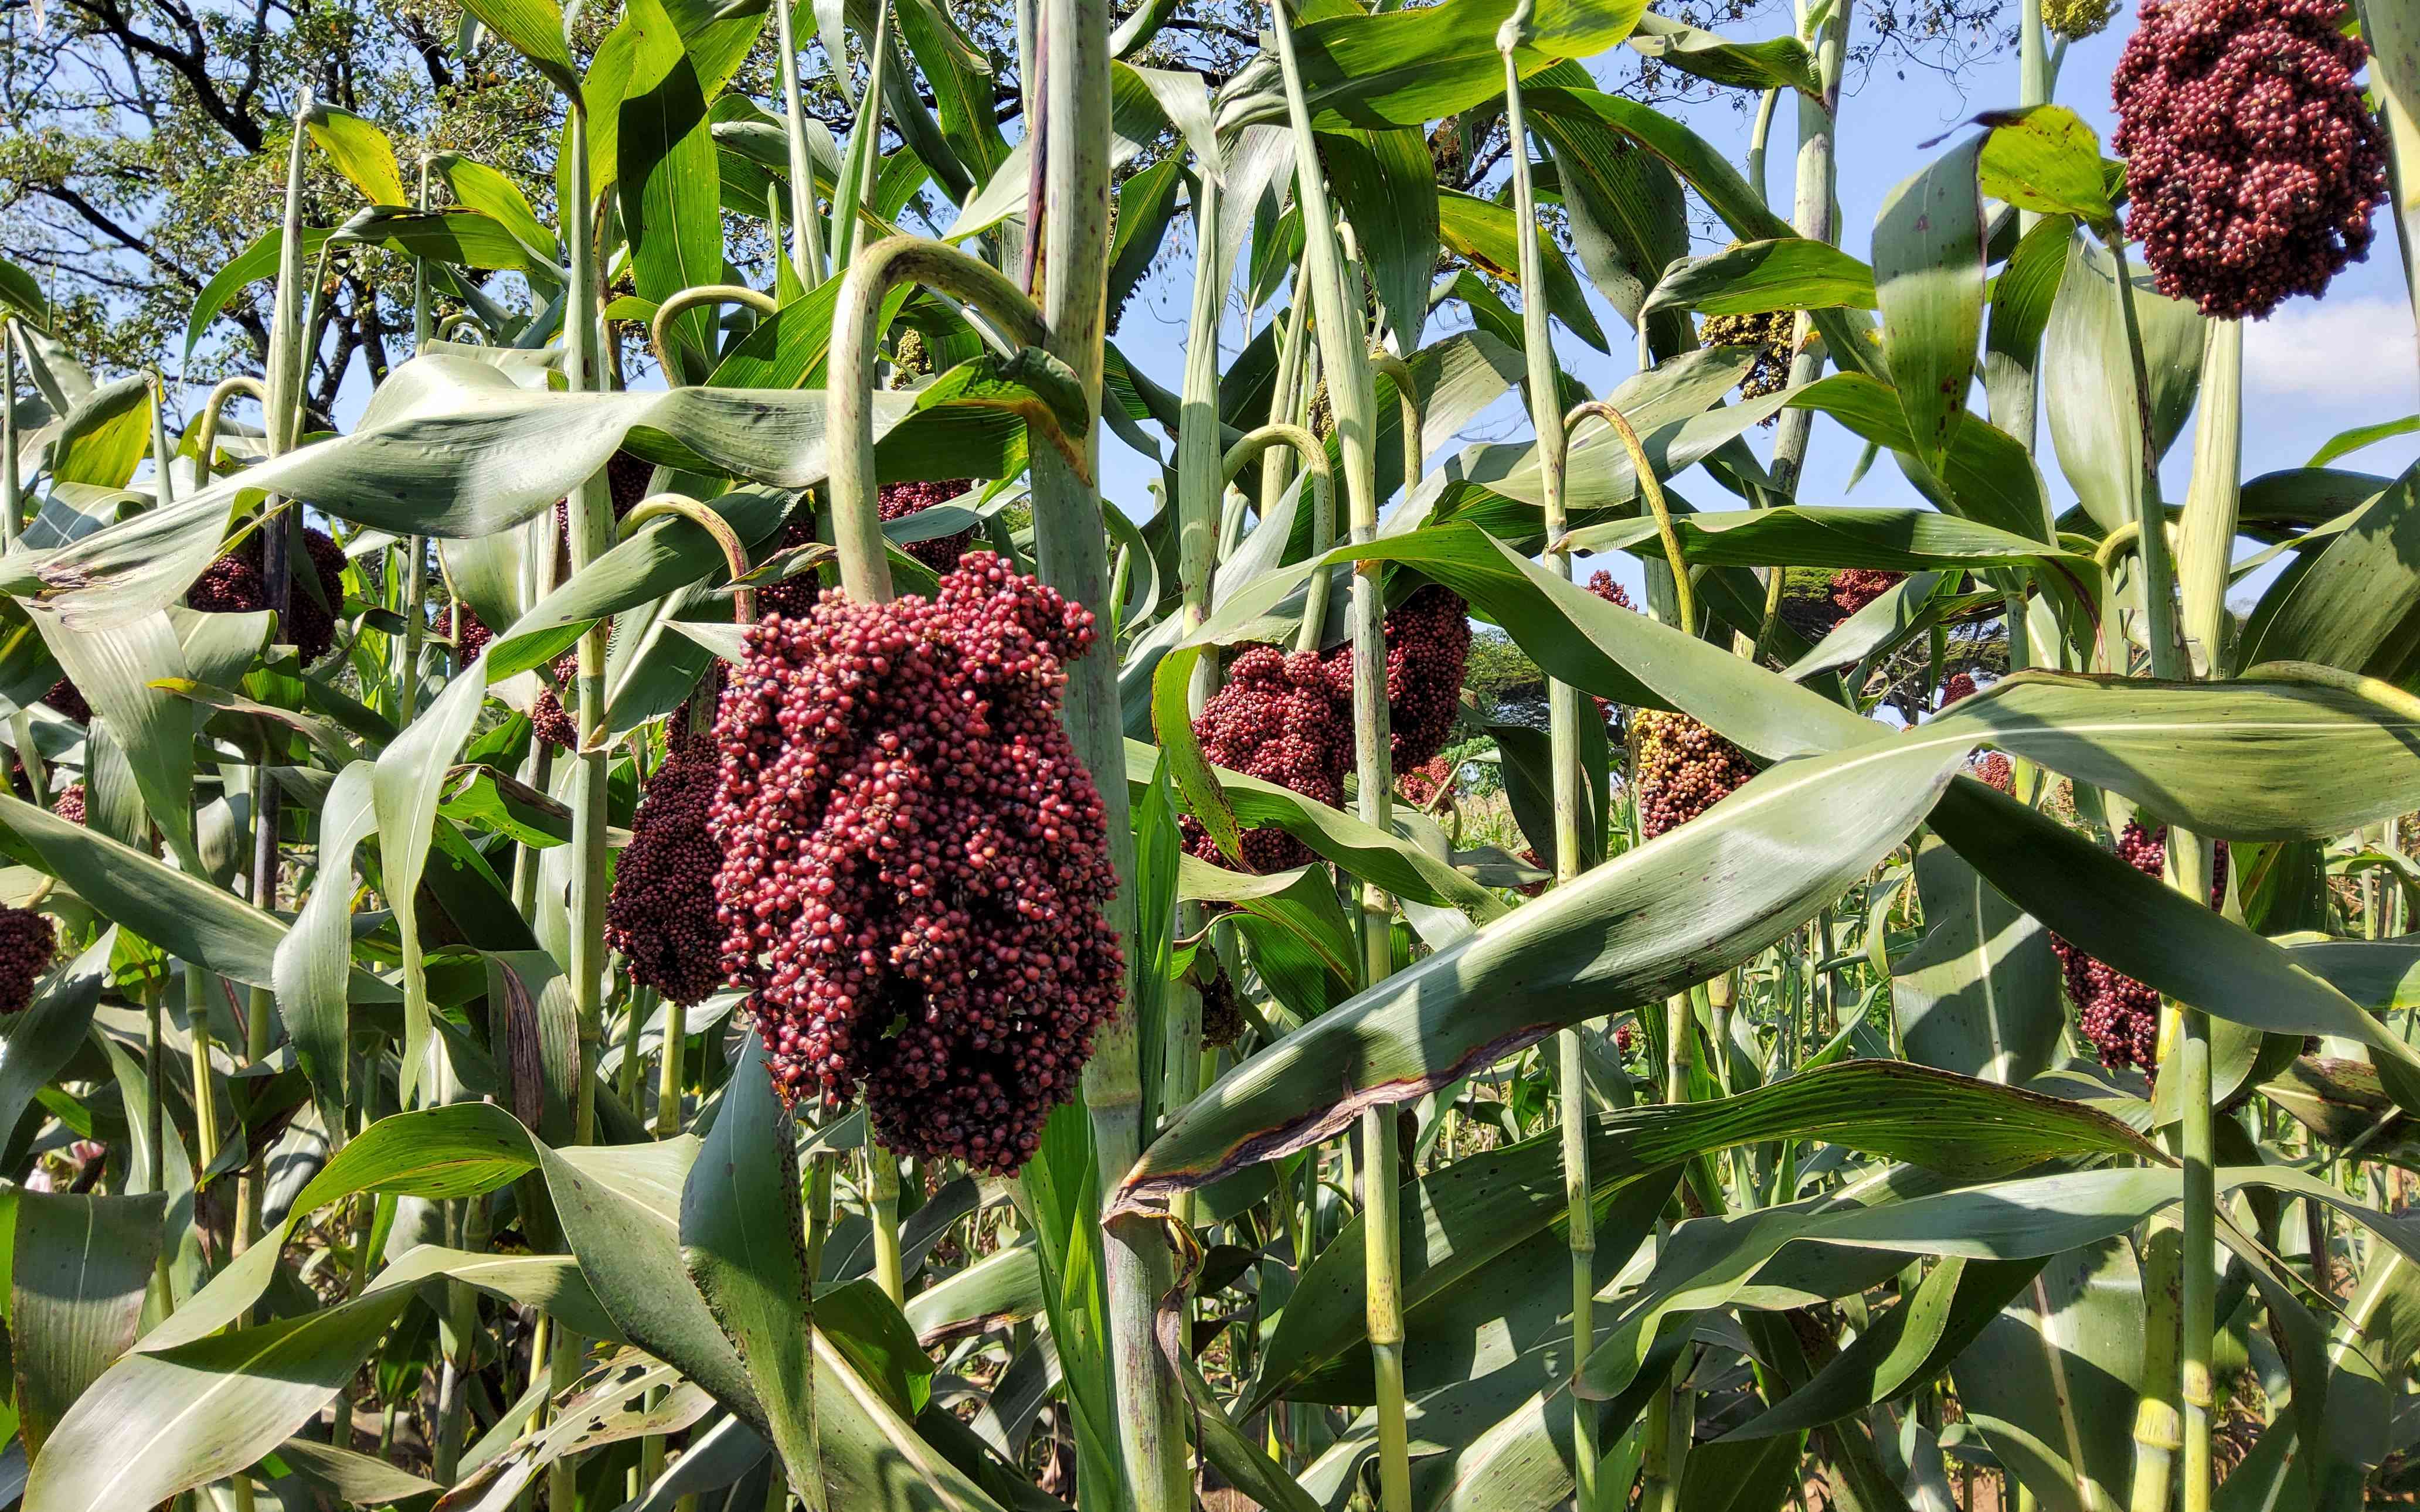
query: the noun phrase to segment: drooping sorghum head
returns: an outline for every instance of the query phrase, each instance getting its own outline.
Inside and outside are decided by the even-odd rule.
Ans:
[[[1349,693],[1340,702],[1333,666],[1314,653],[1287,653],[1268,644],[1246,647],[1230,665],[1225,684],[1206,702],[1192,726],[1205,759],[1215,765],[1256,777],[1334,808],[1343,802],[1343,779],[1353,762],[1353,730]],[[1263,874],[1309,864],[1313,853],[1275,825],[1246,829],[1241,837],[1244,863]],[[1207,829],[1187,815],[1183,823],[1188,850],[1199,858],[1218,864],[1223,859]]]
[[[2123,975],[2055,934],[2050,941],[2061,964],[2068,994],[2077,1010],[2080,1029],[2104,1064],[2117,1068],[2135,1066],[2149,1073],[2156,1064],[2160,995],[2155,989]],[[2129,824],[2118,839],[2118,855],[2136,870],[2155,878],[2164,874],[2167,825],[2152,830],[2136,822]],[[2225,897],[2228,861],[2227,847],[2222,841],[2213,848],[2211,904],[2216,907]]]
[[[326,532],[314,528],[303,531],[306,552],[320,594],[316,598],[290,563],[286,615],[281,630],[306,665],[325,655],[334,645],[336,609],[343,605],[344,551]],[[264,567],[267,531],[287,528],[281,518],[250,532],[235,550],[216,558],[186,592],[187,607],[205,612],[256,612],[269,606]]]
[[[973,552],[942,579],[938,597],[866,605],[829,594],[801,617],[765,616],[747,633],[747,658],[731,671],[716,721],[721,778],[706,826],[721,859],[714,882],[726,974],[749,987],[777,1086],[788,1100],[812,1093],[843,1103],[861,1089],[876,1133],[892,1148],[1012,1173],[1034,1152],[1048,1110],[1072,1094],[1096,1027],[1118,1010],[1125,959],[1103,911],[1115,887],[1100,798],[1058,720],[1066,664],[1094,643],[1093,616],[986,552]]]
[[[607,944],[625,957],[633,980],[655,988],[671,1001],[690,1005],[706,996],[722,983],[722,931],[718,922],[714,883],[721,855],[708,831],[709,810],[720,780],[720,754],[710,740],[675,741],[671,754],[645,783],[633,822],[631,841],[618,855],[607,912]]]
[[[528,714],[534,735],[557,749],[572,749],[578,742],[577,725],[553,687],[542,687]],[[455,642],[458,664],[464,668],[479,660],[494,637],[471,607],[458,599],[451,608],[447,628]],[[568,687],[577,676],[578,655],[576,647],[558,656],[548,670],[555,683]]]
[[[901,519],[961,496],[972,486],[971,478],[948,481],[905,481],[882,486],[877,496],[879,517],[886,521]],[[972,529],[952,534],[908,543],[901,549],[938,573],[950,571],[972,543]]]
[[[1682,713],[1640,709],[1632,715],[1637,724],[1637,791],[1642,834],[1652,840],[1698,817],[1751,779],[1756,773],[1745,751],[1706,726]]]
[[[31,909],[0,906],[0,1014],[15,1014],[29,1005],[34,986],[50,967],[56,951],[56,933],[51,918]]]
[[[2119,123],[2114,141],[2128,163],[2128,232],[2141,242],[2160,291],[2216,317],[2261,316],[2293,294],[2319,295],[2348,261],[2365,258],[2372,239],[2371,215],[2389,192],[2383,134],[2353,78],[2367,55],[2364,43],[2338,29],[2345,10],[2339,0],[2145,0],[2112,82]]]

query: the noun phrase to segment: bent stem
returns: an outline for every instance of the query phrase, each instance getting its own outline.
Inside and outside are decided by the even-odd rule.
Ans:
[[[1253,459],[1281,456],[1288,448],[1297,455],[1309,478],[1312,508],[1310,553],[1314,559],[1324,554],[1332,543],[1334,525],[1333,477],[1325,448],[1310,431],[1296,424],[1273,423],[1251,431],[1231,447],[1221,464],[1222,480],[1231,484]],[[1306,586],[1302,622],[1295,643],[1297,652],[1317,652],[1323,640],[1326,606],[1328,567],[1315,568]],[[1264,468],[1264,498],[1267,498],[1267,467]]]

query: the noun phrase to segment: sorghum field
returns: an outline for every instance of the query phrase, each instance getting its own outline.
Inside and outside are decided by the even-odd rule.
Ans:
[[[1722,34],[1629,0],[415,0],[392,6],[9,3],[0,231],[74,224],[116,252],[0,262],[0,739],[11,751],[0,808],[0,1498],[34,1512],[343,1508],[883,1512],[2350,1512],[2420,1499],[2420,475],[2359,471],[2420,378],[2381,332],[2376,396],[2307,466],[2247,475],[2246,324],[2318,301],[2359,259],[2420,299],[2420,8],[2408,0],[2049,0],[1928,22],[2015,57],[2022,99],[1982,99],[1862,224],[1842,224],[1836,130],[1859,38],[1909,23],[1884,0],[1727,11]],[[1191,288],[1176,389],[1127,356],[1146,278]],[[1754,117],[1745,162],[1684,121],[1683,95]],[[1818,446],[1890,483],[1800,487]],[[1636,372],[1599,393],[1565,363],[1635,347]],[[2064,66],[2107,26],[2114,77]]]

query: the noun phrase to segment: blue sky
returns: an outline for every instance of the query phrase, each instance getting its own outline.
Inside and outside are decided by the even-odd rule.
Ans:
[[[2381,211],[2370,259],[2347,269],[2322,301],[2296,300],[2247,329],[2243,475],[2302,466],[2319,446],[2343,429],[2420,413],[2420,359],[2391,220]],[[1950,78],[1916,67],[1897,70],[1887,63],[1850,79],[1838,123],[1843,245],[1869,257],[1873,220],[1890,189],[1952,145],[1919,147],[1982,110],[2014,104],[2019,95],[2014,48]],[[1141,286],[1122,326],[1118,344],[1130,359],[1173,390],[1182,380],[1183,333],[1192,275],[1190,259],[1178,257]],[[1807,503],[1920,503],[1887,460],[1871,470],[1852,495],[1844,491],[1861,447],[1830,419],[1819,417],[1800,498]],[[2105,33],[2068,50],[2055,98],[2077,111],[2107,139],[2115,128],[2107,84],[2134,16],[2131,3]],[[1600,300],[1595,313],[1617,352],[1606,358],[1558,329],[1558,351],[1567,366],[1601,393],[1634,370],[1626,324]],[[1721,99],[1675,112],[1736,162],[1745,161],[1751,116]],[[1103,464],[1105,488],[1128,513],[1148,513],[1151,466],[1112,437]],[[1770,199],[1785,210],[1792,194],[1796,126],[1786,101],[1770,148]],[[2420,456],[2420,438],[2405,437],[2375,446],[2335,465],[2391,475]],[[1527,432],[1516,397],[1508,397],[1473,424],[1493,440]],[[2167,457],[2170,498],[2180,498],[2192,449],[2188,432]],[[1680,491],[1714,508],[1729,498],[1700,473],[1678,480]],[[2044,470],[2060,508],[2073,501],[2049,450],[2045,428]],[[1609,82],[1625,70],[1623,58],[1608,57],[1590,66]],[[1773,432],[1758,431],[1749,440],[1768,455]],[[1231,361],[1238,330],[1232,320],[1222,347]],[[1720,240],[1709,238],[1698,252],[1719,250]],[[1636,582],[1636,566],[1616,568]]]

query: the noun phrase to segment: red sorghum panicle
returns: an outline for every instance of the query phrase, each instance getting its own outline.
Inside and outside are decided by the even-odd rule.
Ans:
[[[1864,609],[1905,579],[1904,573],[1877,569],[1843,568],[1832,575],[1831,599],[1844,620]]]
[[[801,618],[768,615],[747,633],[747,659],[731,672],[716,722],[721,774],[707,826],[721,857],[714,884],[727,975],[749,987],[776,1083],[787,1100],[814,1093],[844,1103],[861,1087],[875,1129],[891,1148],[1012,1173],[1034,1152],[1047,1114],[1073,1092],[1097,1026],[1119,1007],[1124,956],[1102,911],[1115,888],[1100,798],[1058,720],[1066,663],[1094,642],[1093,615],[986,552],[974,552],[941,580],[939,597],[869,605],[830,594]]]
[[[1243,648],[1230,667],[1226,683],[1206,702],[1193,728],[1206,758],[1217,765],[1263,779],[1333,808],[1343,804],[1344,778],[1354,764],[1353,656],[1349,643],[1323,656],[1258,645]],[[1419,589],[1384,620],[1391,772],[1411,773],[1430,763],[1450,735],[1456,717],[1471,638],[1466,601],[1436,584]],[[1264,825],[1242,834],[1244,861],[1263,873],[1310,864],[1313,853],[1279,828]],[[1188,850],[1205,861],[1223,861],[1207,831],[1189,816],[1182,822]]]
[[[553,688],[542,686],[529,714],[534,735],[557,749],[569,749],[577,745],[577,726]],[[448,626],[455,643],[458,667],[467,667],[478,660],[492,640],[492,633],[467,605],[458,600],[452,605]],[[568,687],[577,678],[578,656],[576,647],[560,655],[548,670],[555,683]]]
[[[1599,570],[1590,577],[1587,587],[1592,594],[1621,609],[1636,610],[1636,606],[1623,586],[1615,580],[1608,571]],[[1619,721],[1619,708],[1602,697],[1591,695],[1600,715],[1606,721],[1609,734],[1614,733]]]
[[[2009,757],[2002,752],[1993,751],[1986,753],[1973,763],[1971,770],[1974,777],[2004,794],[2013,795],[2013,774]]]
[[[720,753],[708,739],[675,741],[671,755],[647,781],[632,824],[632,841],[618,854],[607,914],[606,943],[625,957],[632,979],[680,1004],[696,1003],[722,984],[722,930],[718,920],[713,881],[722,855],[708,831],[708,813],[720,781]]]
[[[28,909],[0,906],[0,1014],[14,1014],[27,1008],[35,984],[50,966],[56,951],[56,933],[50,918]]]
[[[1620,608],[1635,610],[1636,606],[1624,587],[1614,579],[1609,571],[1600,570],[1592,574],[1587,586],[1591,594]]]
[[[1940,707],[1944,709],[1976,693],[1978,687],[1969,672],[1961,671],[1953,674],[1945,681],[1941,691]]]
[[[1192,725],[1206,760],[1216,765],[1261,779],[1335,808],[1343,802],[1343,778],[1353,762],[1350,696],[1340,705],[1333,668],[1314,653],[1287,653],[1268,644],[1245,647],[1230,666],[1225,683],[1206,702]],[[1268,825],[1245,830],[1241,838],[1244,863],[1263,874],[1310,864],[1313,853],[1281,828]],[[1183,824],[1188,850],[1199,858],[1220,865],[1223,859],[1207,830],[1187,815]]]
[[[2061,964],[2068,994],[2077,1008],[2081,1031],[2105,1064],[2117,1068],[2132,1065],[2151,1072],[2156,1059],[2160,994],[2154,989],[2119,973],[2054,934],[2050,942]],[[2148,876],[2164,875],[2167,825],[2149,830],[2137,821],[2128,825],[2118,841],[2118,856]],[[2227,872],[2227,848],[2223,841],[2214,846],[2211,899],[2213,908],[2224,900]]]
[[[1617,1052],[1620,1056],[1626,1057],[1632,1053],[1635,1041],[1635,1034],[1632,1026],[1626,1023],[1616,1026],[1614,1033],[1614,1041]]]
[[[80,825],[87,824],[86,788],[84,783],[75,783],[60,791],[54,795],[51,810],[56,817]]]
[[[2145,0],[2112,82],[2119,124],[2113,143],[2128,164],[2127,230],[2141,242],[2162,294],[2194,302],[2210,317],[2264,316],[2289,295],[2319,295],[2348,261],[2365,258],[2372,239],[2371,214],[2389,193],[2383,134],[2353,78],[2368,55],[2364,42],[2338,30],[2345,9],[2338,0]]]
[[[1699,816],[1753,778],[1756,772],[1743,750],[1704,725],[1683,714],[1640,709],[1632,716],[1637,722],[1637,790],[1642,833],[1651,840]]]
[[[884,485],[878,491],[878,514],[884,521],[897,520],[961,496],[974,486],[971,478],[947,481],[910,481]],[[952,534],[907,544],[901,549],[938,573],[951,571],[972,543],[972,529]]]
[[[1425,808],[1452,786],[1456,774],[1456,764],[1445,757],[1437,756],[1419,767],[1398,774],[1398,788],[1403,798],[1417,807]]]
[[[344,551],[326,532],[308,528],[303,532],[306,550],[321,596],[316,599],[302,579],[289,571],[287,610],[281,632],[306,665],[318,659],[334,646],[335,611],[343,603]],[[251,532],[235,550],[216,558],[186,592],[187,607],[206,612],[255,612],[268,607],[264,563],[267,531],[287,528],[281,518]]]
[[[628,452],[616,451],[608,460],[605,468],[613,517],[618,522],[647,496],[648,486],[655,471],[655,464]]]
[[[90,706],[71,679],[62,676],[42,695],[40,701],[69,719],[79,724],[89,724],[93,716]]]
[[[1423,586],[1384,618],[1391,770],[1404,773],[1426,764],[1444,744],[1455,721],[1471,638],[1466,600],[1440,585]],[[1352,655],[1349,645],[1331,655],[1329,662],[1338,695],[1349,712],[1352,690]]]

